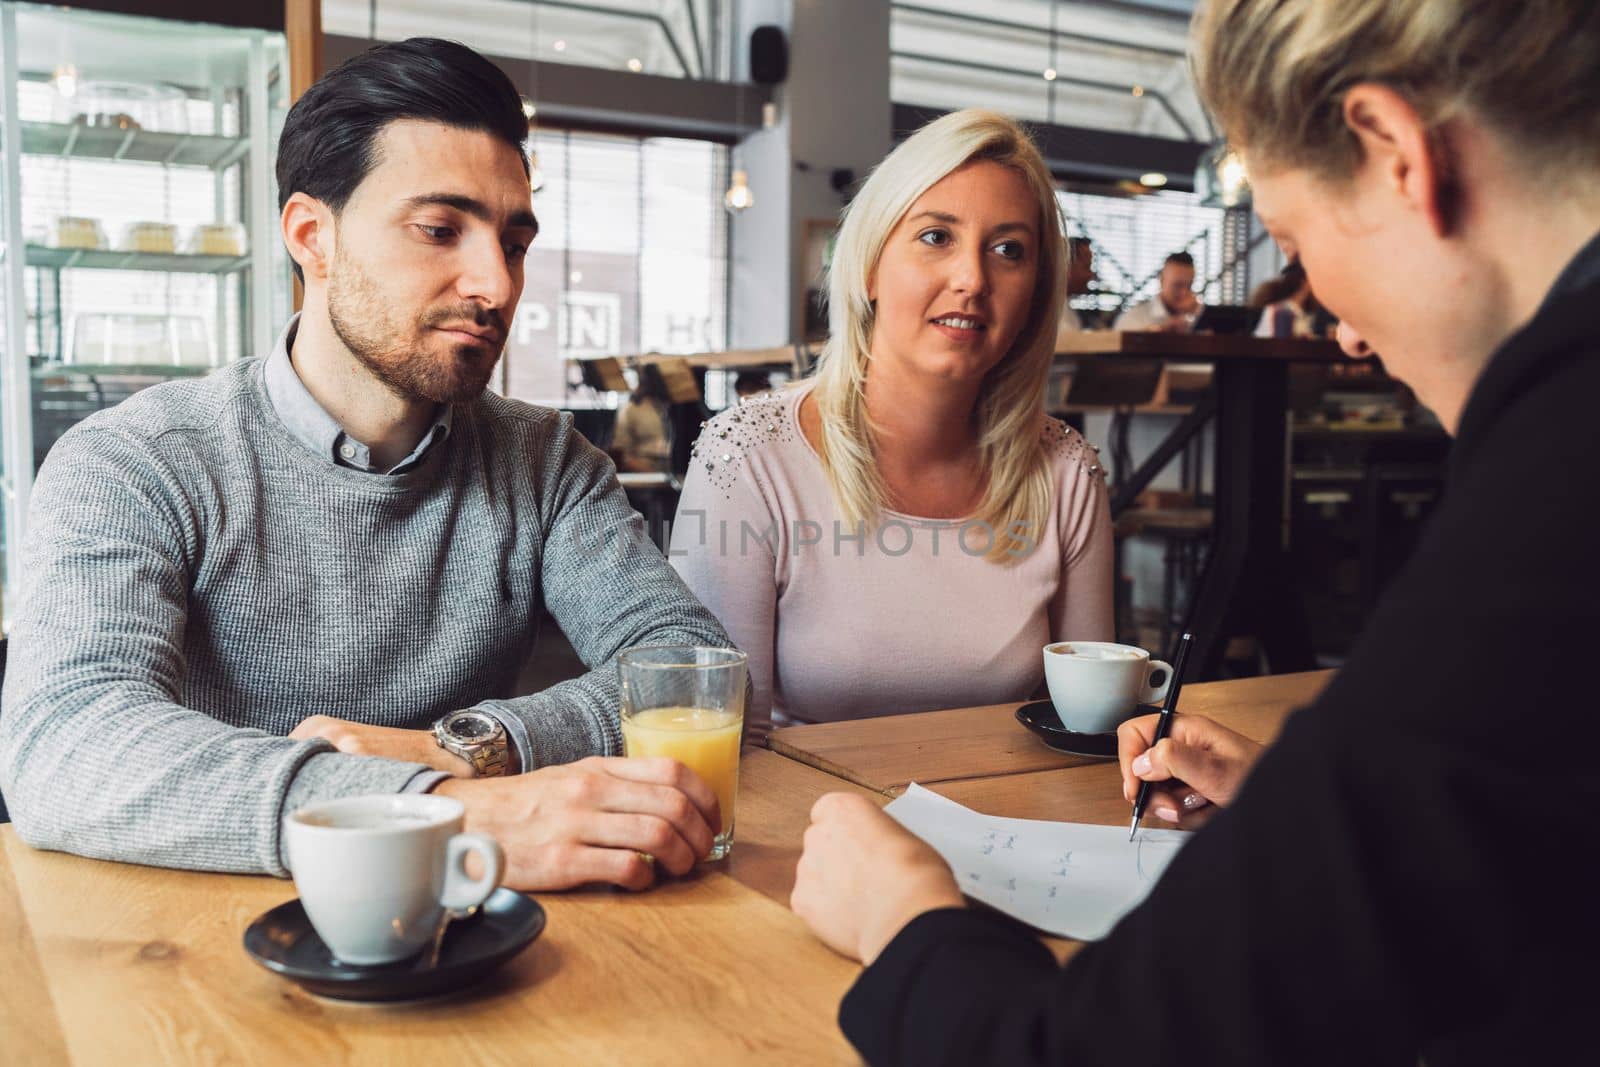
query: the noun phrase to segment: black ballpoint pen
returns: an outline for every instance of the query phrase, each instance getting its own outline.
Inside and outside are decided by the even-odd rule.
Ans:
[[[1159,717],[1154,738],[1149,748],[1153,748],[1169,734],[1182,682],[1183,672],[1193,636],[1186,631],[1181,637],[1165,702]],[[1134,805],[1129,841],[1133,841],[1147,805],[1151,785],[1150,781],[1142,781]]]

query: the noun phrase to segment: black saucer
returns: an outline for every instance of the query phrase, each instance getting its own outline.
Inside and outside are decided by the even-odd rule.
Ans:
[[[1115,731],[1104,733],[1086,733],[1069,730],[1062,723],[1052,701],[1046,700],[1023,704],[1015,713],[1016,720],[1037,736],[1050,748],[1065,753],[1095,758],[1112,759],[1117,758],[1117,735]],[[1159,712],[1160,708],[1153,705],[1139,705],[1132,716]]]
[[[412,958],[385,965],[355,965],[338,962],[310,923],[298,898],[261,914],[245,931],[243,942],[247,952],[262,966],[298,983],[312,993],[331,998],[364,1001],[407,1000],[453,992],[486,977],[537,938],[546,926],[546,913],[537,901],[502,887],[493,893],[473,918],[452,922],[447,930],[436,968],[426,967],[427,948]]]

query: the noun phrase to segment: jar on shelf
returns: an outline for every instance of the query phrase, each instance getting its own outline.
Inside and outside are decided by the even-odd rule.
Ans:
[[[183,251],[193,254],[227,256],[243,256],[249,251],[245,227],[239,223],[213,223],[196,225],[190,232]]]
[[[57,216],[53,230],[50,234],[50,246],[61,249],[103,250],[108,247],[107,237],[100,221],[94,218],[78,216]]]
[[[175,86],[167,84],[99,80],[80,82],[71,97],[60,98],[57,109],[69,112],[61,118],[86,126],[179,133],[190,133],[185,93]]]
[[[158,253],[171,254],[177,252],[177,226],[168,223],[148,221],[137,221],[130,224],[125,228],[119,248],[123,251],[146,253]]]

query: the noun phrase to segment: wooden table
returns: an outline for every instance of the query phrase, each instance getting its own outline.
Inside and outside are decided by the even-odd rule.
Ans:
[[[549,914],[549,928],[535,944],[482,985],[445,1000],[401,1006],[362,1005],[318,998],[258,967],[241,948],[242,931],[256,915],[294,896],[292,883],[271,878],[171,871],[32,851],[8,825],[0,829],[0,941],[5,955],[0,990],[0,1062],[7,1064],[279,1063],[572,1064],[855,1063],[857,1059],[835,1024],[838,1004],[859,968],[823,947],[786,908],[801,837],[814,798],[849,785],[769,752],[752,752],[744,759],[735,848],[728,863],[640,894],[603,890],[538,895]]]
[[[252,918],[294,896],[292,883],[271,878],[171,871],[33,851],[8,827],[0,827],[0,935],[5,971],[0,983],[0,1064],[281,1063],[661,1064],[858,1062],[835,1024],[839,1002],[859,968],[824,948],[786,908],[811,804],[826,791],[854,791],[879,801],[913,778],[976,810],[1006,816],[1126,824],[1113,763],[1089,764],[1048,751],[1010,718],[1011,704],[779,731],[781,744],[813,767],[768,751],[747,752],[742,763],[736,846],[728,862],[640,894],[603,890],[538,895],[550,915],[547,933],[494,977],[451,998],[401,1006],[361,1005],[317,998],[260,968],[242,951],[241,934]],[[1289,710],[1321,689],[1329,672],[1186,687],[1182,708],[1215,716],[1259,740],[1273,738]],[[1047,938],[1058,959],[1077,951],[1075,942]],[[869,791],[815,767],[877,783]]]
[[[913,779],[925,785],[1065,768],[1100,762],[1052,751],[1013,719],[1017,703],[782,728],[771,733],[769,743],[772,750],[854,784],[888,795],[899,794]],[[1258,741],[1272,740],[1289,710],[1309,702],[1324,688],[1333,671],[1309,672],[1184,686],[1179,700],[1180,712],[1206,715]]]

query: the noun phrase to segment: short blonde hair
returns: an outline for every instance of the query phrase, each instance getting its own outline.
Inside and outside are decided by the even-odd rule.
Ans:
[[[1196,16],[1193,39],[1195,72],[1200,91],[1231,140],[1245,148],[1253,162],[1272,167],[1300,167],[1329,178],[1349,177],[1362,157],[1359,144],[1342,117],[1343,93],[1360,82],[1383,84],[1404,95],[1433,129],[1466,110],[1518,147],[1526,162],[1552,175],[1600,170],[1600,5],[1591,0],[1209,0]]]
[[[875,310],[868,294],[869,283],[888,237],[917,199],[940,180],[969,162],[990,161],[1017,171],[1035,193],[1039,212],[1037,274],[1030,315],[1008,352],[984,378],[975,409],[980,457],[989,482],[975,518],[995,531],[989,560],[1014,563],[1038,537],[1051,505],[1051,489],[1040,425],[1045,387],[1054,353],[1057,323],[1065,295],[1066,253],[1061,214],[1051,176],[1033,141],[1015,121],[991,110],[967,109],[944,115],[918,130],[877,166],[844,214],[828,276],[830,337],[820,357],[814,394],[819,407],[823,461],[837,507],[848,526],[878,521],[888,498],[876,465],[865,396]],[[1022,538],[1013,532],[1024,522]]]

